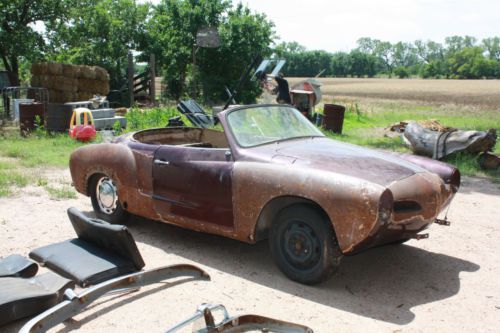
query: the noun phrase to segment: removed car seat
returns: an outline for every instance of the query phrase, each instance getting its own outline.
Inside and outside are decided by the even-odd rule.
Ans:
[[[129,273],[139,271],[143,268],[145,264],[132,236],[126,227],[122,225],[113,225],[101,220],[89,218],[75,208],[68,208],[68,215],[78,238],[73,239],[35,249],[29,253],[30,258],[38,262],[42,265],[74,281],[82,287],[92,285]]]
[[[74,288],[74,282],[51,272],[48,272],[32,278],[6,277],[0,278],[0,325],[45,311],[60,302],[67,288]]]
[[[193,125],[202,128],[210,128],[218,123],[218,119],[208,116],[198,103],[192,99],[186,101],[182,101],[177,105],[177,109],[189,119]]]
[[[22,278],[33,277],[37,273],[38,269],[38,265],[34,262],[22,256],[17,254],[13,254],[0,260],[0,277],[24,277]]]

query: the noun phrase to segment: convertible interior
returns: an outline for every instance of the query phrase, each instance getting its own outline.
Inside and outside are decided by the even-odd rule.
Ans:
[[[172,145],[188,147],[209,148],[229,148],[229,146],[224,132],[212,129],[192,128],[170,128],[160,128],[141,131],[138,132],[133,135],[133,139],[142,143],[158,145]]]

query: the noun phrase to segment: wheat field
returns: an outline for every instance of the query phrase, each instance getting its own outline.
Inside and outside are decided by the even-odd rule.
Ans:
[[[461,108],[479,110],[495,110],[500,111],[500,80],[443,80],[373,78],[369,79],[343,78],[318,78],[322,85],[323,100],[326,104],[334,99],[344,100],[349,99],[355,100],[362,99],[368,99],[415,102],[421,105],[446,106],[453,106]],[[290,86],[304,78],[289,78]]]

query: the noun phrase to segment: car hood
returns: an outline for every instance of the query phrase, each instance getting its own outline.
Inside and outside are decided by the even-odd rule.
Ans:
[[[321,170],[328,171],[355,177],[384,186],[387,186],[394,182],[411,176],[420,172],[427,172],[426,170],[416,165],[390,154],[326,138],[313,138],[308,140],[292,141],[281,145],[276,149],[272,161],[279,163],[289,163],[294,165],[308,167]]]

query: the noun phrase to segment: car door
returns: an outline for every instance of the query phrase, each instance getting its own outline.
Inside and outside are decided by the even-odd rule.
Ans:
[[[155,153],[153,168],[153,195],[156,212],[164,219],[178,224],[193,223],[209,223],[229,227],[233,227],[232,184],[232,175],[233,165],[229,149],[183,147],[181,146],[161,146]]]

